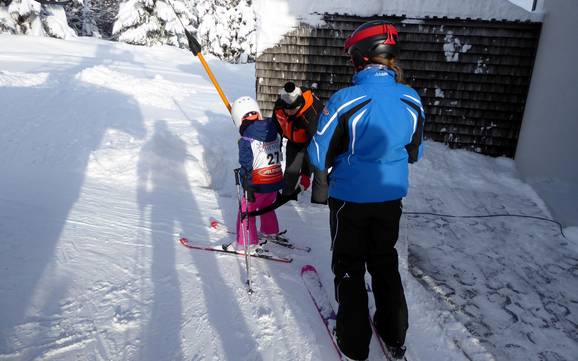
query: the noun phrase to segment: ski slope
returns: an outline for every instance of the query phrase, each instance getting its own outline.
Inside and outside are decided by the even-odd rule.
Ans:
[[[308,195],[278,210],[281,228],[288,228],[288,237],[298,245],[313,247],[310,254],[274,248],[278,254],[294,256],[292,264],[253,260],[254,295],[246,294],[244,258],[185,249],[176,241],[181,233],[193,241],[213,246],[230,239],[226,233],[208,228],[212,218],[232,224],[238,207],[232,169],[237,166],[236,129],[197,59],[184,50],[166,47],[146,48],[85,38],[69,41],[32,37],[0,36],[0,325],[0,360],[276,360],[336,360],[336,355],[298,272],[304,264],[315,264],[327,289],[332,290],[327,207],[309,204]],[[472,334],[443,299],[408,273],[407,250],[429,234],[432,242],[443,242],[444,232],[423,233],[430,223],[420,228],[418,219],[404,217],[398,245],[410,312],[408,355],[414,361],[496,360],[476,335]],[[533,207],[533,213],[549,216],[546,209],[530,187],[518,180],[511,160],[497,160],[427,142],[425,163],[412,166],[412,190],[405,207],[432,204],[426,193],[431,181],[426,172],[437,170],[436,195],[444,200],[458,195],[481,203],[485,193],[471,194],[472,183],[501,196],[515,188],[533,204],[512,201],[513,214]],[[209,64],[230,100],[243,95],[254,95],[255,73],[252,64],[230,65],[208,57]],[[556,236],[555,225],[531,221],[524,224],[527,230]],[[566,229],[571,240],[560,250],[576,261],[577,229]],[[385,360],[374,341],[369,360]],[[576,318],[576,292],[566,309]],[[496,167],[501,170],[499,178],[482,176]],[[574,342],[561,355],[571,355],[577,348]],[[436,253],[437,259],[451,263],[451,253],[445,259]],[[470,176],[455,176],[461,169]],[[443,186],[452,178],[452,189]],[[457,211],[455,204],[444,212]],[[492,232],[505,232],[497,226]]]

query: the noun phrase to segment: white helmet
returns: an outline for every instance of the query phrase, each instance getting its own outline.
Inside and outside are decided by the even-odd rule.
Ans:
[[[262,116],[258,103],[252,98],[248,96],[244,96],[237,99],[233,102],[232,107],[231,115],[236,126],[240,128],[243,118],[249,113],[254,112],[258,113],[259,118],[262,118]]]

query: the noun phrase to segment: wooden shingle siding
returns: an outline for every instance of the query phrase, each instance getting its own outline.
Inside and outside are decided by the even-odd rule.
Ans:
[[[344,41],[355,28],[365,21],[377,19],[385,19],[397,25],[402,51],[398,62],[404,70],[407,83],[420,93],[427,116],[425,131],[426,138],[447,143],[451,148],[464,148],[488,155],[514,157],[541,27],[539,23],[531,23],[431,18],[407,20],[399,17],[382,17],[366,18],[337,15],[325,15],[325,25],[318,27],[302,25],[290,33],[275,47],[267,50],[257,58],[256,66],[257,84],[257,98],[266,115],[270,114],[278,91],[286,81],[294,81],[298,85],[317,86],[315,93],[325,102],[335,91],[350,85],[353,70],[343,50]]]

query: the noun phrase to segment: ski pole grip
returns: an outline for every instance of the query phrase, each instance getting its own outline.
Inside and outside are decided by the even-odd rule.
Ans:
[[[235,183],[236,185],[240,185],[240,168],[236,168],[235,170],[234,168],[235,178]]]

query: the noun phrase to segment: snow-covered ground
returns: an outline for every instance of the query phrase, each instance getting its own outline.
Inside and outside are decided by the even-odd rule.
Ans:
[[[315,264],[326,286],[332,293],[327,208],[308,204],[306,197],[279,210],[280,223],[297,244],[314,248],[310,254],[294,252],[291,265],[258,260],[252,262],[256,293],[250,297],[244,289],[244,258],[187,250],[176,242],[179,232],[202,244],[220,244],[228,235],[208,228],[211,217],[232,225],[237,203],[232,173],[237,158],[236,129],[198,61],[187,51],[167,47],[144,48],[90,39],[67,41],[28,37],[0,36],[0,347],[0,360],[332,360],[337,357],[298,274],[302,264]],[[576,353],[578,241],[577,229],[565,229],[569,239],[561,238],[554,224],[522,218],[455,219],[426,216],[404,216],[399,244],[403,274],[410,310],[409,355],[413,361],[494,360],[574,360]],[[517,213],[549,217],[547,210],[531,188],[518,179],[512,160],[489,158],[427,142],[425,159],[412,167],[412,190],[405,202],[405,210],[462,214]],[[210,64],[230,100],[242,95],[254,95],[255,75],[253,65],[230,65],[208,57]],[[384,360],[374,342],[370,360]]]
[[[409,259],[411,273],[433,288],[450,306],[458,318],[498,360],[575,360],[578,353],[578,241],[576,234],[577,227],[566,227],[564,239],[557,225],[534,219],[505,217],[458,219],[454,218],[408,215]],[[528,185],[518,179],[513,161],[508,159],[483,157],[466,151],[447,151],[442,145],[432,144],[423,163],[414,168],[412,194],[405,204],[407,210],[460,215],[516,214],[551,218],[544,203]]]

